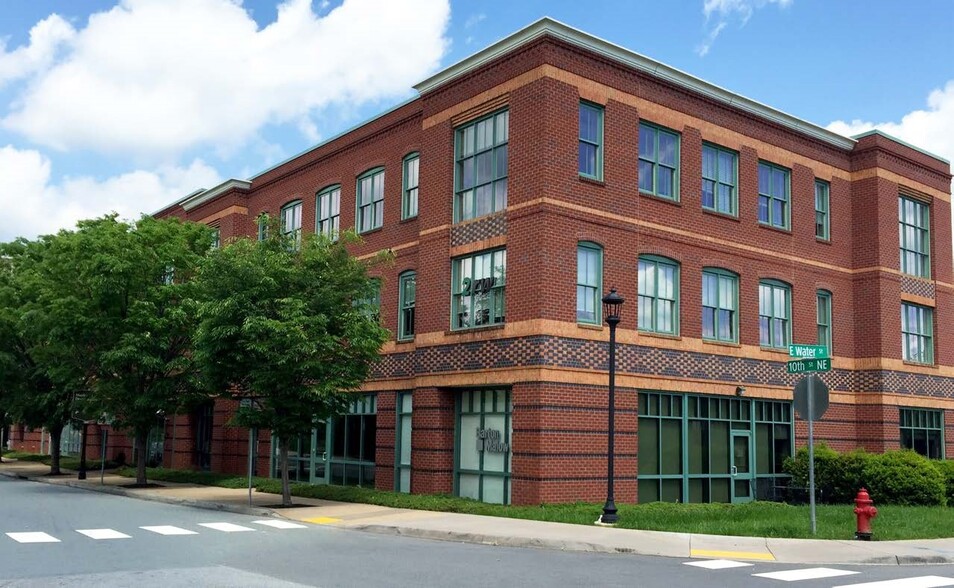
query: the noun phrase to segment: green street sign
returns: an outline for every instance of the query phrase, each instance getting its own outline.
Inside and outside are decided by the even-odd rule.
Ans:
[[[829,358],[827,346],[821,345],[807,345],[789,344],[789,354],[791,358],[809,359]]]
[[[816,359],[808,359],[796,360],[787,362],[787,373],[794,374],[809,372],[827,372],[831,370],[831,360],[827,358],[820,358]]]

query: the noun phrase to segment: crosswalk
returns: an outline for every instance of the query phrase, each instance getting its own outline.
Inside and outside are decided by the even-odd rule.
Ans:
[[[126,529],[125,532],[111,528],[75,529],[75,532],[89,539],[98,541],[131,539],[141,531],[164,536],[176,536],[199,535],[206,530],[224,533],[252,532],[266,528],[282,530],[305,529],[309,526],[284,520],[256,520],[250,522],[257,527],[236,524],[229,522],[212,522],[198,523],[199,531],[178,526],[168,525],[138,526],[135,530]],[[65,536],[56,537],[45,532],[33,531],[5,532],[6,537],[18,543],[24,544],[41,543],[60,543]]]
[[[751,573],[752,577],[789,583],[804,581],[816,581],[830,579],[835,583],[832,588],[933,588],[954,587],[954,577],[949,577],[929,575],[915,576],[870,582],[852,583],[850,577],[863,573],[858,571],[826,567],[780,569],[769,572]],[[753,563],[724,559],[704,559],[682,562],[686,565],[711,571],[728,570],[754,566]]]

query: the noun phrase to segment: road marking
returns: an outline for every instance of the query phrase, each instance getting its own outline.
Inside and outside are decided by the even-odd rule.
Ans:
[[[253,523],[272,527],[280,529],[284,529],[307,528],[307,526],[282,520],[261,520],[253,521]]]
[[[130,536],[112,529],[86,529],[84,530],[77,530],[77,532],[96,540],[115,539],[124,539],[131,538]]]
[[[915,577],[848,585],[844,585],[836,588],[937,588],[950,586],[954,586],[954,578],[934,576],[924,576],[920,577]]]
[[[722,559],[716,559],[712,560],[707,560],[687,562],[682,562],[686,565],[713,570],[752,566],[753,564]]]
[[[143,526],[139,528],[162,535],[195,535],[199,533],[173,526],[163,525],[165,526]]]
[[[304,519],[305,523],[306,522],[318,524],[331,524],[336,523],[341,521],[342,519],[338,518],[328,517],[317,517],[313,518]]]
[[[690,557],[714,558],[728,558],[739,559],[762,560],[774,561],[775,557],[771,553],[765,552],[752,552],[732,551],[710,550],[692,549],[690,552]]]
[[[815,568],[799,569],[776,572],[754,574],[752,576],[785,581],[789,582],[834,577],[860,573],[856,571],[841,570],[821,567],[823,568]]]
[[[253,531],[256,529],[222,521],[221,523],[201,523],[198,525],[223,532],[236,532]]]
[[[20,543],[45,543],[60,542],[60,540],[43,532],[16,532],[12,533],[6,533],[7,536]]]

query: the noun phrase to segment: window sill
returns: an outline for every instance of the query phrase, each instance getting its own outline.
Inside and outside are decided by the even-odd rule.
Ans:
[[[741,348],[742,346],[740,343],[736,342],[723,341],[715,340],[703,339],[702,341],[703,345],[709,345],[725,347]]]
[[[784,234],[791,236],[792,232],[790,228],[785,228],[779,227],[772,225],[767,224],[760,221],[758,224],[759,228],[768,230]]]
[[[788,356],[789,352],[787,348],[778,348],[772,347],[760,346],[760,350],[766,352],[782,355]]]
[[[400,219],[400,223],[405,223],[413,221],[418,219],[418,215],[413,215],[415,216]]]
[[[364,232],[356,233],[361,237],[383,231],[383,224],[382,226],[371,229]]]
[[[639,336],[646,336],[656,338],[672,340],[676,341],[681,340],[681,335],[677,334],[673,334],[661,333],[645,331],[638,331]]]
[[[657,195],[653,193],[643,191],[639,191],[640,196],[671,205],[679,207],[683,206],[681,202],[677,199],[675,199]]]
[[[831,246],[830,245],[832,244],[830,239],[831,238],[827,239],[820,238],[816,236],[815,240],[818,243]]]
[[[506,322],[498,324],[474,327],[448,330],[444,332],[445,335],[461,335],[479,333],[487,331],[502,330],[506,327]]]
[[[938,364],[934,363],[929,364],[925,363],[915,362],[908,360],[903,360],[903,365],[915,367],[935,369],[935,370],[939,369]]]
[[[584,329],[599,331],[603,331],[603,327],[601,324],[589,323],[585,323],[577,322],[577,326]]]
[[[396,339],[394,344],[399,345],[403,345],[414,344],[415,342],[415,337],[410,337],[412,338]]]
[[[585,183],[592,184],[601,187],[605,187],[605,181],[601,179],[594,177],[586,175],[580,174],[579,176],[579,180]]]
[[[702,207],[702,213],[729,220],[736,222],[741,222],[737,215],[726,213],[711,209],[706,208]]]

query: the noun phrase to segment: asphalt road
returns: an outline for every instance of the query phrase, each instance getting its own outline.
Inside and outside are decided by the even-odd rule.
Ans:
[[[686,564],[705,560],[561,552],[474,545],[386,536],[312,525],[283,529],[265,525],[282,519],[269,519],[163,504],[45,484],[0,478],[0,586],[93,586],[100,587],[239,586],[272,587],[295,586],[401,586],[506,587],[543,586],[634,587],[729,586],[770,588],[774,586],[829,587],[891,581],[871,588],[927,588],[954,585],[954,566],[802,566],[762,563],[713,570]],[[772,578],[755,575],[790,572],[817,579]],[[830,570],[811,572],[811,568],[826,567]]]

